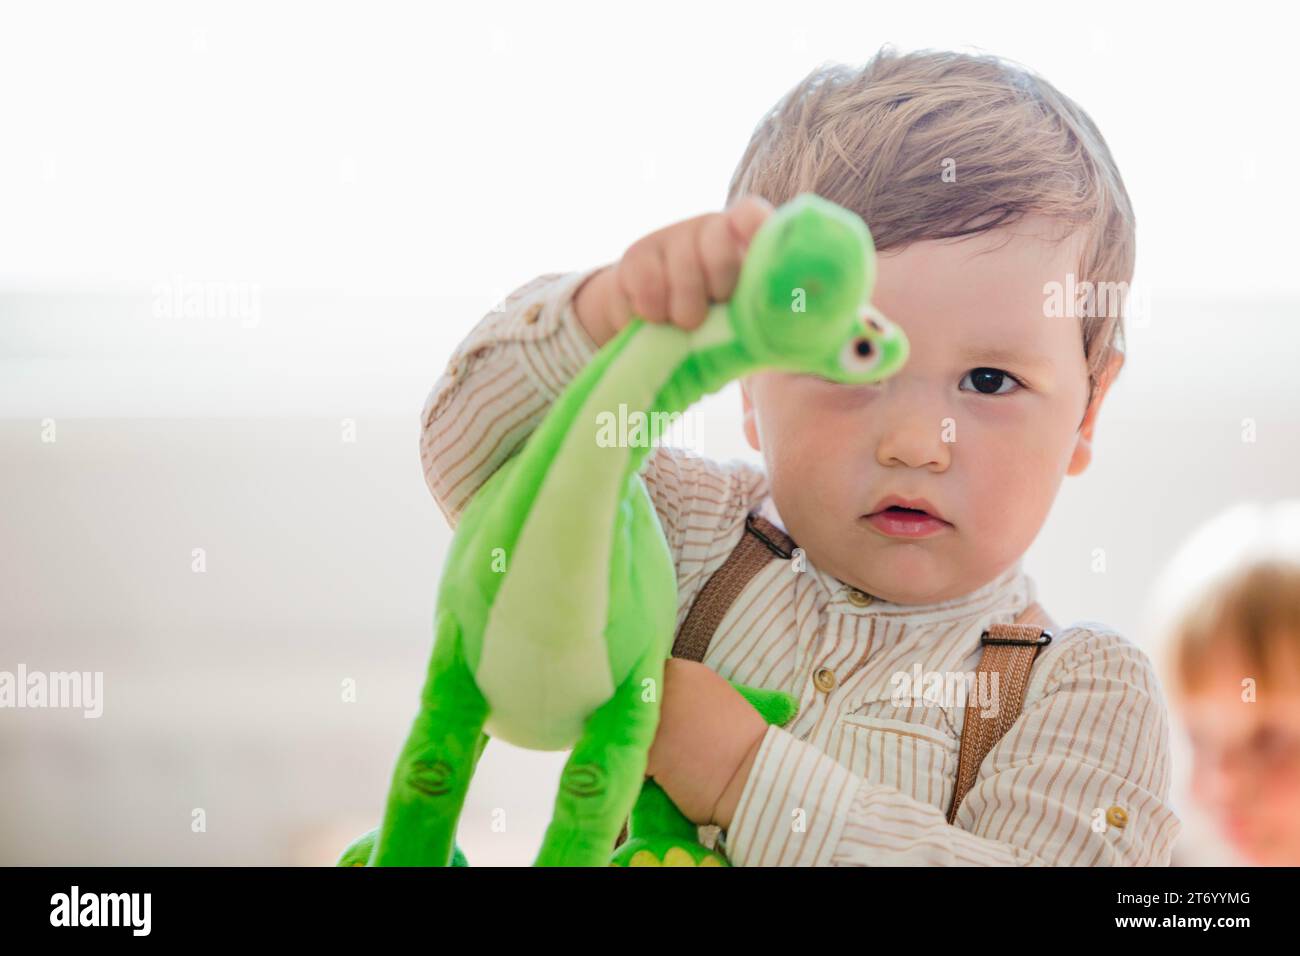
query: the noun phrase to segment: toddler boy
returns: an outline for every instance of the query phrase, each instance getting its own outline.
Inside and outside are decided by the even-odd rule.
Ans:
[[[725,563],[755,511],[799,544],[802,570],[775,561],[752,579],[719,622],[702,663],[671,659],[665,673],[661,719],[647,770],[694,823],[719,829],[727,855],[736,865],[1167,865],[1180,822],[1169,806],[1168,715],[1148,656],[1125,638],[1095,621],[1058,629],[1034,662],[1020,715],[986,755],[950,824],[965,701],[899,696],[900,675],[973,673],[989,626],[1010,623],[1035,602],[1035,587],[1020,565],[1064,479],[1087,468],[1100,405],[1122,362],[1122,323],[1117,309],[1054,309],[1051,290],[1127,287],[1134,265],[1134,220],[1127,194],[1105,142],[1086,114],[1044,80],[995,58],[938,52],[898,55],[885,49],[860,68],[820,67],[791,90],[759,124],[730,184],[726,209],[669,226],[634,242],[617,263],[531,280],[481,321],[457,350],[425,404],[421,450],[427,483],[452,525],[479,485],[526,440],[560,390],[633,315],[694,329],[712,302],[729,299],[748,241],[774,207],[808,190],[859,213],[881,253],[873,305],[904,329],[912,345],[906,367],[882,384],[850,387],[811,376],[765,371],[742,380],[744,433],[766,468],[659,446],[642,469],[678,568],[679,628],[709,577]],[[801,703],[787,727],[769,726],[726,681],[790,691]]]

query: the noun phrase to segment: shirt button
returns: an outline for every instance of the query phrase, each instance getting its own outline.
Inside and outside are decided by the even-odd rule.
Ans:
[[[865,607],[871,604],[873,600],[872,596],[856,588],[851,587],[848,591],[848,600],[857,607]]]
[[[818,669],[814,675],[814,684],[820,691],[828,693],[835,687],[837,680],[833,671],[824,667]]]
[[[541,302],[532,304],[526,311],[523,316],[525,323],[532,324],[537,321],[543,306]]]
[[[1121,806],[1113,805],[1107,810],[1106,817],[1108,823],[1112,826],[1123,829],[1129,820],[1126,812]]]

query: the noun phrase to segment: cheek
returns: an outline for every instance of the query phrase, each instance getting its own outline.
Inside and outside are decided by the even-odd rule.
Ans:
[[[990,401],[970,407],[958,422],[958,429],[964,423],[975,439],[975,445],[982,457],[995,460],[1001,466],[995,468],[999,483],[1022,493],[1042,488],[1051,498],[1064,477],[1078,439],[1078,435],[1072,407],[1065,397],[1030,395],[999,404]]]
[[[792,514],[807,519],[809,515],[824,512],[828,514],[834,509],[833,503],[842,501],[849,492],[851,477],[856,470],[835,446],[817,435],[812,427],[795,430],[777,454],[769,460],[769,485],[772,492]]]
[[[769,454],[769,476],[773,483],[793,484],[796,480],[806,488],[832,481],[844,471],[853,471],[852,460],[867,438],[860,417],[824,401],[815,401],[798,389],[792,389],[764,409],[759,431]]]
[[[826,402],[788,402],[777,414],[765,434],[768,474],[773,494],[781,499],[793,517],[803,501],[812,511],[834,510],[839,503],[863,499],[863,483],[869,480],[875,453],[870,434],[863,426],[861,413],[829,407]]]
[[[1033,428],[1010,427],[1006,420],[989,420],[992,415],[968,422],[964,435],[959,431],[954,460],[963,476],[965,503],[983,523],[1030,525],[1036,530],[1045,518],[1065,473],[1066,456],[1063,450],[1042,441],[1043,432]]]

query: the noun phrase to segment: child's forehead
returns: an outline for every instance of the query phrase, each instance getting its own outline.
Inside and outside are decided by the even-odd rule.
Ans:
[[[987,346],[996,343],[1004,347],[1045,347],[1063,336],[1070,342],[1079,337],[1078,319],[1062,317],[1050,306],[1053,289],[1077,286],[1078,243],[1073,235],[1061,238],[1055,225],[1050,223],[1010,227],[952,240],[928,240],[880,253],[873,303],[889,317],[901,323],[910,336],[919,334],[947,347]]]
[[[954,286],[954,279],[988,293],[991,286],[1007,286],[1013,289],[1021,285],[1035,285],[1035,280],[1063,278],[1066,274],[1077,273],[1086,237],[1081,230],[1064,231],[1067,227],[1054,220],[1039,216],[1032,216],[1008,226],[958,237],[914,241],[901,247],[878,252],[878,272],[907,279],[950,280],[942,284],[909,282],[913,291],[962,291]]]

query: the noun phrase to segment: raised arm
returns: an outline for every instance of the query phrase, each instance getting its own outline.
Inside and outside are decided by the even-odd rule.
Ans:
[[[497,310],[488,313],[456,350],[426,401],[422,418],[421,457],[427,484],[452,528],[472,496],[506,459],[518,451],[555,399],[598,350],[636,315],[650,322],[668,322],[690,330],[703,323],[711,302],[726,301],[732,294],[748,242],[771,212],[770,204],[758,197],[743,197],[723,212],[700,215],[659,229],[634,242],[616,262],[576,272],[543,274],[512,292]],[[647,485],[656,479],[649,471]]]
[[[454,352],[425,402],[421,420],[420,456],[426,482],[449,524],[454,528],[464,507],[492,473],[522,446],[559,393],[585,365],[597,348],[572,314],[572,295],[597,268],[582,271],[541,275],[510,293],[500,307],[484,316]]]

